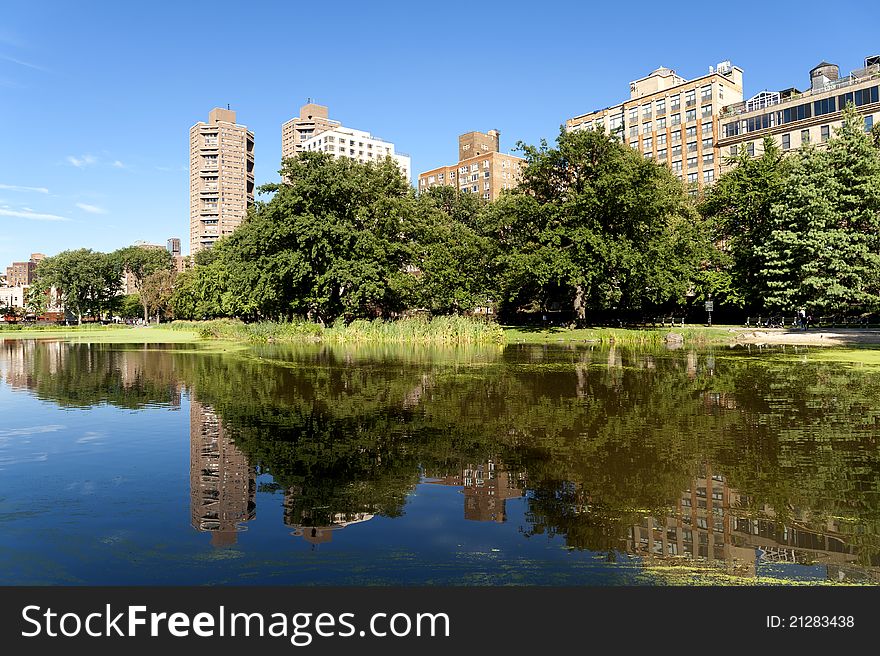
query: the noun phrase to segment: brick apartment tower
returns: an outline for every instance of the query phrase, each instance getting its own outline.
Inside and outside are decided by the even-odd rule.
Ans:
[[[254,201],[254,134],[244,126],[236,123],[236,112],[227,109],[215,108],[209,114],[208,123],[198,122],[190,130],[190,254],[212,247],[216,240],[234,231],[244,219],[248,208]]]

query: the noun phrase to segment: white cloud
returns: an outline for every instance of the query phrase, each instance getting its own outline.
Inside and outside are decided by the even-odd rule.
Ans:
[[[95,214],[106,214],[107,210],[99,206],[82,203],[76,203],[76,207],[88,213]]]
[[[33,192],[37,193],[48,194],[49,192],[48,188],[42,187],[22,186],[16,185],[12,185],[4,184],[0,183],[0,189],[5,190],[19,192]]]
[[[127,168],[125,164],[121,161],[119,160],[115,160],[111,165],[115,168],[121,168],[119,169]]]
[[[17,59],[13,57],[5,55],[0,54],[0,60],[7,61],[18,65],[40,71],[47,72],[47,69],[42,66],[25,61]]]
[[[22,218],[30,220],[43,221],[70,221],[70,218],[52,214],[31,212],[27,211],[18,211],[4,208],[0,208],[0,216],[5,216],[9,217]]]
[[[97,162],[97,158],[90,154],[86,154],[80,157],[70,156],[66,158],[69,163],[75,167],[81,168],[95,164]]]

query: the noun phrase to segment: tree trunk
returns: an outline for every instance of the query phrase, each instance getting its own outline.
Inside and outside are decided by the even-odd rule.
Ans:
[[[145,303],[146,302],[142,303],[144,311],[144,321],[145,325],[150,323],[147,304]]]
[[[585,296],[585,291],[583,285],[576,285],[576,292],[574,302],[574,308],[577,321],[580,326],[585,322],[586,313]]]

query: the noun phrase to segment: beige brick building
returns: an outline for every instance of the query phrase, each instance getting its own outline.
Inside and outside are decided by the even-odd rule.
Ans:
[[[459,152],[457,164],[440,167],[418,174],[418,190],[422,192],[432,187],[443,185],[454,187],[462,193],[471,193],[487,200],[495,200],[503,191],[515,188],[521,179],[521,170],[524,162],[522,158],[500,152],[500,133],[496,130],[490,130],[486,133],[470,132],[459,136]]]
[[[712,183],[719,176],[721,165],[718,148],[720,111],[723,106],[741,102],[743,98],[742,70],[728,62],[722,62],[716,67],[710,67],[708,74],[688,81],[677,75],[674,70],[662,67],[655,70],[645,77],[631,82],[629,99],[611,107],[576,116],[566,121],[567,130],[599,129],[616,136],[646,157],[669,166],[677,177],[687,183],[691,192],[696,193],[703,185]]]
[[[45,259],[45,255],[38,253],[33,253],[28,261],[22,262],[13,262],[10,266],[6,267],[6,275],[5,286],[10,287],[26,287],[32,284],[35,276],[37,266],[39,262]]]
[[[375,136],[368,132],[343,126],[337,121],[328,120],[328,108],[311,103],[301,107],[300,116],[282,124],[282,159],[293,157],[302,152],[322,152],[338,157],[345,157],[363,163],[377,163],[387,157],[395,161],[403,176],[409,181],[411,173],[410,157],[406,154],[397,152],[395,144]]]
[[[300,108],[300,113],[298,117],[291,118],[282,125],[282,159],[293,157],[304,150],[303,143],[312,137],[324,131],[340,127],[341,122],[328,119],[329,113],[328,107],[310,102]]]
[[[254,200],[254,135],[244,126],[236,123],[236,112],[226,109],[215,108],[209,114],[208,123],[198,122],[190,130],[190,251],[192,255],[203,249],[210,248],[220,237],[230,234],[241,224]]]
[[[746,101],[728,105],[723,108],[721,115],[721,132],[718,143],[721,151],[722,171],[730,167],[726,160],[745,149],[752,155],[763,154],[763,139],[770,135],[785,152],[793,151],[808,143],[821,145],[834,135],[834,129],[840,126],[842,110],[850,103],[863,115],[867,132],[880,120],[880,98],[877,91],[880,86],[880,56],[865,58],[864,66],[841,78],[838,65],[822,62],[810,71],[810,88],[804,92],[792,87],[781,91],[762,91]]]

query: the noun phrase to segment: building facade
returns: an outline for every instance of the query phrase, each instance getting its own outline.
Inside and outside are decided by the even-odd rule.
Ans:
[[[301,108],[299,117],[288,121],[282,125],[282,159],[291,158],[302,152],[323,152],[339,157],[346,157],[362,163],[377,163],[390,156],[397,164],[405,178],[409,181],[411,174],[411,160],[407,154],[397,152],[394,144],[374,136],[368,132],[342,126],[340,122],[328,119],[328,108],[310,103]]]
[[[486,200],[495,200],[503,191],[515,188],[521,180],[521,173],[524,162],[522,158],[500,152],[500,132],[491,129],[487,133],[471,132],[459,136],[459,151],[458,162],[453,165],[440,167],[418,174],[418,190],[422,192],[436,186],[452,186],[460,192],[475,194]]]
[[[254,134],[244,126],[236,123],[236,112],[226,109],[215,108],[209,114],[208,122],[197,122],[190,130],[190,254],[209,248],[221,237],[232,233],[243,221],[249,208],[254,202]]]
[[[34,280],[37,266],[39,262],[45,259],[45,255],[38,253],[33,253],[28,261],[22,262],[13,262],[10,266],[6,267],[6,287],[26,287],[31,285]]]
[[[728,158],[734,157],[743,149],[755,156],[763,154],[763,139],[770,135],[784,152],[796,150],[806,144],[824,144],[841,124],[843,110],[850,103],[864,116],[865,130],[869,132],[880,119],[880,97],[877,92],[880,85],[880,55],[865,58],[864,66],[841,78],[838,65],[822,62],[810,71],[810,87],[806,91],[790,88],[780,91],[762,91],[746,101],[728,105],[723,108],[721,116],[721,133],[718,140],[722,162],[722,171],[733,165]]]
[[[663,67],[630,84],[630,98],[617,105],[571,118],[566,121],[567,130],[597,129],[616,136],[646,157],[670,167],[675,175],[686,183],[692,193],[715,180],[721,172],[718,141],[720,134],[719,117],[723,106],[741,102],[743,98],[743,71],[729,62],[722,62],[716,67],[710,67],[708,74],[689,80],[677,75],[674,70]]]
[[[320,133],[341,126],[340,121],[330,120],[328,107],[310,102],[300,108],[300,113],[298,117],[291,118],[282,125],[282,159],[294,157],[304,150],[303,142]]]

